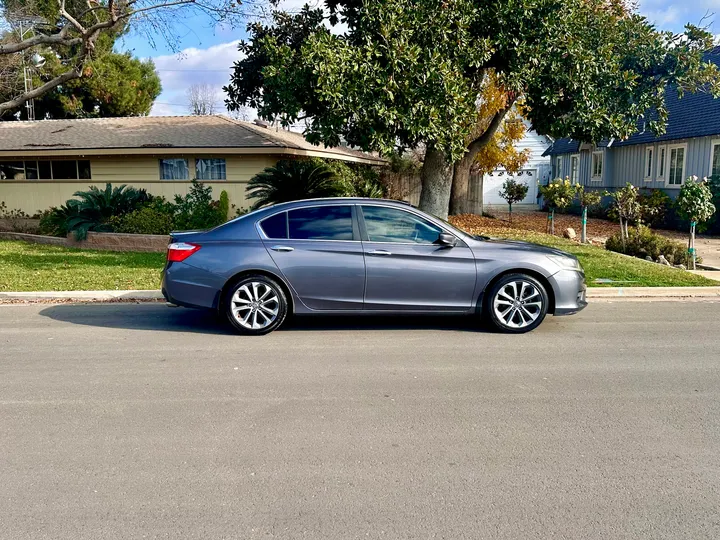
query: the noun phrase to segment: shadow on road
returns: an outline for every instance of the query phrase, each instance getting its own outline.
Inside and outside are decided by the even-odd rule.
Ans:
[[[227,321],[213,311],[178,308],[169,308],[160,304],[119,304],[67,304],[50,306],[40,311],[40,315],[60,322],[106,328],[200,333],[222,335],[231,335],[235,333]],[[474,317],[427,316],[410,316],[404,317],[386,316],[313,316],[311,317],[291,317],[278,331],[282,332],[305,331],[344,330],[370,331],[375,330],[421,330],[426,329],[456,331],[484,331]]]

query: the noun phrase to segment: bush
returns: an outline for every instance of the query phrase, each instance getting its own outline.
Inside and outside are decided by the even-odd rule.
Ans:
[[[109,220],[109,224],[115,232],[137,234],[152,234],[165,235],[170,233],[174,228],[174,222],[172,214],[153,207],[144,207],[124,215],[125,216],[115,216]]]
[[[226,221],[228,218],[230,208],[229,197],[227,191],[222,190],[220,196],[218,204],[218,210],[221,215],[225,217]]]
[[[605,245],[606,249],[612,251],[641,258],[645,258],[649,255],[653,260],[657,260],[661,254],[672,264],[685,264],[687,256],[687,247],[681,243],[665,237],[653,232],[647,227],[642,226],[635,228],[629,228],[628,233],[628,237],[625,241],[625,247],[623,250],[623,244],[619,233],[612,236],[607,240]]]
[[[227,221],[227,213],[223,216],[221,212],[219,203],[212,200],[212,187],[201,184],[197,180],[193,180],[188,194],[184,196],[175,195],[175,227],[179,230],[203,230],[215,227]]]
[[[639,194],[638,199],[640,206],[640,218],[642,223],[653,228],[663,228],[667,226],[669,219],[672,215],[671,209],[673,204],[672,200],[666,193],[659,189],[642,189]]]

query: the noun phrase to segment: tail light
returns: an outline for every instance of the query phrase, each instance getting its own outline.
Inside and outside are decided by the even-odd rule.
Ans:
[[[199,250],[201,246],[196,244],[181,242],[173,243],[168,246],[167,259],[170,262],[181,262],[188,258],[191,255]]]

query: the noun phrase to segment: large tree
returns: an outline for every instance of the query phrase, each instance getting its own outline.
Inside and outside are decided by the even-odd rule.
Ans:
[[[648,127],[661,133],[666,116],[663,97],[668,85],[691,91],[705,85],[716,93],[719,88],[717,67],[702,62],[702,52],[711,46],[711,34],[690,25],[682,36],[658,32],[642,17],[628,10],[617,0],[376,0],[326,0],[332,23],[343,22],[347,30],[341,36],[328,31],[322,10],[305,9],[299,14],[276,13],[273,24],[250,24],[250,40],[239,45],[245,57],[236,63],[228,94],[228,107],[247,105],[257,108],[259,116],[290,125],[305,117],[310,118],[305,136],[313,142],[335,145],[343,141],[364,149],[389,152],[397,146],[426,146],[420,207],[437,215],[447,215],[455,164],[469,165],[493,136],[519,96],[524,100],[526,116],[538,132],[558,137],[568,136],[587,141],[628,137],[636,128],[638,120],[649,112]],[[492,72],[507,93],[504,105],[488,121],[478,122],[478,103],[484,79]]]
[[[0,115],[16,110],[29,100],[38,98],[60,87],[66,87],[71,81],[90,76],[98,69],[92,62],[102,62],[102,56],[108,53],[107,42],[113,43],[118,34],[128,31],[144,33],[152,44],[157,39],[163,39],[172,47],[178,46],[179,26],[188,18],[203,14],[211,21],[231,24],[253,12],[263,0],[126,0],[0,0],[0,75],[8,75],[0,84]],[[51,56],[58,59],[53,71],[43,68],[36,74],[41,84],[27,89],[16,76],[18,65],[35,65],[38,58]],[[118,56],[104,66],[110,70],[126,60]],[[121,88],[108,90],[124,92]],[[51,72],[52,77],[42,77]]]

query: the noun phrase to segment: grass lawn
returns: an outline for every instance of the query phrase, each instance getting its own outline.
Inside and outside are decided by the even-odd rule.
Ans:
[[[142,253],[94,251],[0,240],[0,291],[79,290],[124,290],[157,289],[160,285],[160,272],[164,264],[165,253]],[[599,277],[621,282],[614,286],[715,286],[717,282],[691,273],[620,255],[598,246],[583,245],[566,239],[541,233],[503,228],[469,232],[487,234],[491,236],[527,241],[558,248],[576,255],[584,268],[588,286],[600,286],[593,281]]]
[[[142,253],[95,251],[27,243],[19,241],[0,241],[0,291],[82,290],[129,290],[158,289],[160,285],[160,273],[164,265],[165,253]]]

